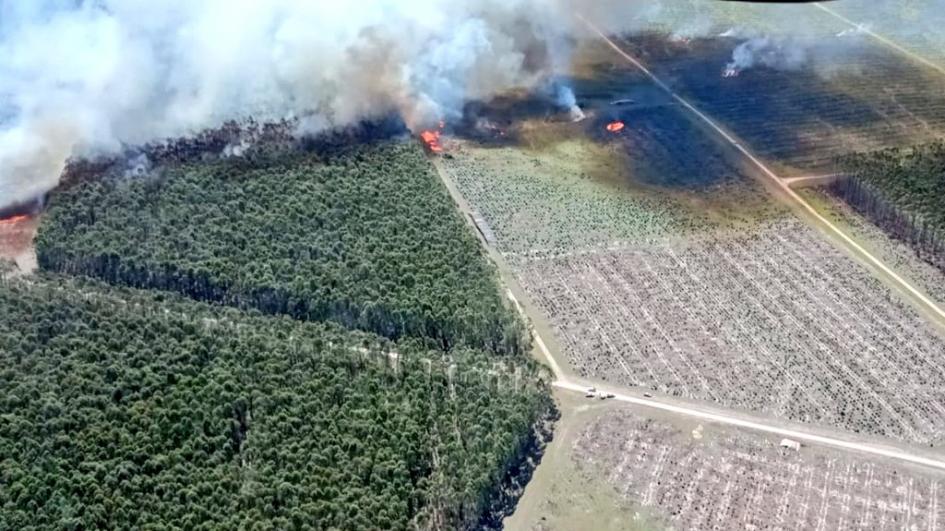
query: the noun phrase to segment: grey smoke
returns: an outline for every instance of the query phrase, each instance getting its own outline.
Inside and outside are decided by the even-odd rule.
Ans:
[[[738,73],[757,67],[765,67],[778,70],[795,71],[810,69],[817,73],[826,75],[844,68],[856,68],[856,59],[867,51],[866,36],[862,30],[852,29],[832,36],[815,38],[786,36],[781,37],[761,36],[750,38],[737,45],[733,51],[731,61],[726,66],[726,73]]]
[[[464,102],[496,95],[510,89],[539,87],[566,73],[576,41],[590,36],[573,15],[578,12],[610,34],[652,29],[692,38],[731,26],[725,6],[698,0],[365,0],[355,3],[315,0],[0,0],[0,205],[28,200],[54,187],[68,158],[118,152],[130,146],[193,134],[229,120],[295,120],[308,134],[395,112],[414,130],[460,114]],[[735,59],[753,64],[802,65],[814,49],[796,51],[786,48],[779,40],[744,45]],[[565,90],[559,96],[565,104],[574,96]],[[239,154],[244,146],[232,146],[228,154]],[[778,17],[781,26],[798,18]]]
[[[544,82],[566,58],[553,57],[567,49],[575,25],[568,0],[478,0],[459,2],[443,0],[367,0],[360,3],[288,0],[31,0],[0,3],[0,204],[26,200],[54,186],[69,157],[115,152],[126,146],[184,136],[231,121],[252,117],[259,121],[297,119],[309,133],[395,112],[414,130],[460,114],[464,101],[485,98],[513,88],[532,87]]]
[[[569,116],[572,121],[580,121],[585,118],[585,114],[578,104],[575,94],[572,88],[566,84],[562,79],[552,84],[549,90],[552,99],[557,107],[564,111],[568,112]]]
[[[808,47],[792,40],[776,40],[769,37],[757,37],[744,42],[738,45],[733,52],[732,60],[726,69],[740,72],[758,66],[764,66],[777,69],[790,70],[798,70],[806,64],[809,58]]]

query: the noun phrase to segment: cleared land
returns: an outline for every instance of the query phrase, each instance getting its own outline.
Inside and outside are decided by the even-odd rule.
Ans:
[[[757,154],[775,163],[781,172],[822,171],[831,169],[834,157],[852,151],[909,145],[945,135],[945,103],[939,95],[945,90],[945,77],[936,71],[918,66],[894,51],[868,40],[824,64],[807,65],[802,69],[777,69],[759,66],[744,71],[737,77],[723,77],[722,73],[740,39],[726,38],[697,39],[684,46],[668,44],[663,37],[654,36],[629,39],[621,43],[670,84],[673,89],[746,141]],[[812,41],[810,54],[816,55],[816,46],[826,47],[831,44],[822,39]]]
[[[20,275],[29,273],[35,270],[37,266],[37,261],[33,241],[39,222],[38,218],[31,218],[14,221],[0,221],[0,262],[6,261],[11,264],[8,274],[13,275]]]
[[[571,249],[591,245],[606,245],[626,239],[652,239],[671,233],[685,233],[687,219],[674,211],[675,204],[658,198],[629,201],[614,192],[613,187],[590,176],[586,168],[596,154],[605,160],[612,159],[611,154],[588,143],[576,141],[555,146],[552,153],[533,154],[516,148],[491,149],[457,144],[451,154],[453,158],[442,162],[451,178],[461,189],[465,198],[482,214],[496,236],[498,248],[507,253],[525,253],[537,250]],[[616,173],[620,171],[614,163],[612,170]]]
[[[531,300],[550,323],[571,370],[579,376],[647,388],[674,395],[806,422],[925,444],[939,444],[945,440],[945,425],[935,420],[945,416],[945,393],[939,384],[945,376],[945,340],[938,330],[823,235],[806,225],[731,165],[727,177],[689,186],[652,184],[645,167],[661,168],[660,155],[626,149],[632,137],[604,137],[598,144],[561,130],[562,140],[530,150],[480,147],[457,141],[444,168],[496,234],[498,246]],[[674,137],[693,150],[679,150],[695,160],[708,150],[711,160],[727,160],[723,148],[688,134]],[[656,127],[643,125],[633,135],[646,136]],[[675,125],[663,131],[688,131]]]
[[[571,363],[582,376],[651,389],[673,395],[770,413],[776,416],[923,443],[943,441],[945,426],[932,420],[945,415],[945,391],[939,384],[945,376],[942,336],[909,307],[898,301],[863,269],[802,223],[787,219],[754,232],[616,251],[591,252],[518,262],[519,280],[551,321]]]
[[[945,520],[945,503],[942,499],[943,477],[816,448],[804,447],[799,451],[779,447],[779,441],[712,426],[691,426],[647,417],[623,408],[593,421],[573,443],[572,454],[579,466],[600,474],[626,498],[660,516],[675,529],[822,529],[937,529]]]
[[[590,132],[597,145],[574,140],[572,132],[561,131],[564,140],[529,153],[464,147],[446,166],[469,200],[497,230],[498,244],[529,297],[549,321],[573,371],[580,376],[649,389],[788,419],[921,444],[941,444],[945,439],[945,394],[939,385],[945,375],[943,334],[830,240],[795,217],[743,175],[724,147],[705,139],[713,135],[685,125],[684,111],[652,97],[631,110],[614,110],[604,102],[620,97],[614,90],[639,91],[646,83],[607,64],[596,50],[590,50],[588,72],[602,72],[602,81],[578,83],[578,95],[597,115],[624,118],[632,134],[611,136],[599,134],[600,122]],[[891,115],[874,112],[879,100],[855,101],[873,111],[844,105],[848,97],[832,86],[814,86],[829,97],[819,102],[849,121],[860,115],[863,123],[841,123],[844,129],[878,134],[879,142],[896,141],[881,123]],[[676,82],[687,90],[686,75],[710,85],[726,82],[718,70],[709,76],[697,53],[692,64],[680,66]],[[707,179],[650,178],[667,170],[663,159],[677,159],[683,174],[699,170],[690,161],[706,160]],[[756,141],[772,127],[798,134],[806,127],[804,121],[782,123],[780,113],[757,119]],[[685,56],[682,46],[644,38],[651,48],[662,42],[666,56]],[[746,92],[736,99],[766,109],[770,95],[752,97]],[[805,94],[819,75],[796,83],[788,94]],[[922,104],[941,105],[928,86],[911,88],[926,94]],[[551,226],[570,238],[549,242],[542,228]],[[792,105],[814,117],[818,107],[797,100]],[[910,123],[901,116],[888,126],[906,132]],[[638,149],[653,144],[677,144],[669,151]],[[887,51],[873,48],[864,57],[882,57]],[[536,223],[523,223],[522,213],[533,213]],[[777,83],[778,73],[763,68],[763,73]],[[607,178],[598,173],[609,166],[617,169]],[[916,76],[916,69],[899,61],[901,67]],[[861,75],[856,82],[865,87],[870,78]],[[826,153],[847,148],[827,145]],[[772,152],[779,161],[790,157]],[[824,148],[815,138],[812,148]],[[718,167],[723,178],[712,177]]]
[[[574,233],[571,241],[549,246],[515,223],[504,225],[515,246],[499,246],[531,300],[552,323],[557,341],[577,374],[754,411],[784,418],[937,447],[943,440],[945,404],[941,387],[945,338],[867,269],[810,226],[766,201],[724,205],[699,189],[703,210],[678,208],[697,179],[649,179],[646,166],[660,173],[659,151],[613,149],[610,155],[630,159],[608,178],[587,169],[604,166],[598,155],[571,155],[576,171],[546,177],[541,168],[555,149],[538,152],[534,171],[491,153],[476,153],[477,170],[461,187],[479,194],[473,205],[502,219],[508,208],[538,212]],[[939,529],[945,516],[941,503],[942,476],[853,454],[804,446],[800,452],[778,448],[778,439],[670,418],[656,419],[625,412],[599,417],[569,444],[579,471],[560,479],[573,488],[588,485],[578,493],[546,486],[525,494],[517,525],[534,521],[536,505],[549,511],[533,529],[568,528],[574,514],[593,511],[586,499],[610,499],[609,490],[587,478],[607,478],[637,514],[654,515],[675,529]],[[942,134],[942,79],[876,44],[846,58],[830,75],[760,69],[732,79],[720,76],[737,39],[688,40],[679,36],[635,39],[638,54],[692,59],[701,72],[647,60],[662,78],[731,131],[782,175],[806,175],[830,166],[835,155],[866,147],[901,146]],[[581,233],[591,215],[579,211],[570,197],[579,195],[576,176],[589,174],[594,185],[611,184],[611,202],[641,207],[620,209],[615,227]],[[942,279],[873,235],[853,231],[856,241],[895,267],[907,261],[906,276],[920,276],[919,288],[936,296]],[[789,8],[818,21],[816,31],[830,37],[850,27],[810,6]],[[493,209],[486,189],[507,178],[519,184],[505,189],[524,198],[503,197],[504,208]],[[620,67],[603,63],[586,68],[587,79],[620,78]],[[530,189],[531,183],[550,181],[561,188],[555,201]],[[697,150],[678,150],[679,167],[689,167],[688,158],[714,160]],[[561,433],[570,438],[577,420],[566,409]],[[729,190],[753,190],[736,177],[722,181]],[[630,132],[647,134],[646,120],[627,120]],[[578,100],[631,97],[578,92]],[[719,95],[724,83],[741,87],[738,95]],[[654,201],[667,207],[665,214],[644,207]],[[628,116],[597,105],[607,118]],[[711,60],[699,55],[715,46],[719,52]],[[601,385],[623,399],[618,386]],[[618,143],[591,133],[611,148]],[[671,405],[671,397],[654,399]]]
[[[613,485],[602,479],[600,473],[590,467],[580,465],[574,457],[573,445],[594,420],[614,414],[614,403],[589,401],[577,394],[559,390],[554,394],[563,416],[555,427],[554,438],[544,452],[540,466],[526,488],[513,515],[505,519],[502,526],[508,531],[594,530],[599,531],[650,531],[661,528],[658,519],[652,517],[650,509],[644,509],[635,501],[624,498]]]
[[[545,126],[558,137],[553,142],[533,148],[505,147],[486,147],[465,141],[447,141],[451,157],[439,163],[475,210],[481,214],[497,239],[495,246],[506,256],[567,252],[658,241],[750,225],[786,209],[770,200],[763,189],[742,177],[738,168],[726,161],[726,154],[675,111],[664,120],[674,131],[686,131],[682,136],[664,137],[657,142],[656,123],[624,135],[605,138],[600,144],[586,137],[584,130],[576,133]],[[639,144],[677,144],[678,161],[689,160],[689,166],[677,165],[677,173],[660,184],[652,179],[656,168],[667,168],[673,159],[666,151],[646,154],[633,148]],[[697,166],[700,154],[707,152],[717,164],[715,177],[700,182]]]
[[[720,230],[710,223],[686,238],[668,236],[610,240],[610,245],[543,248],[530,252],[505,254],[519,282],[552,325],[570,365],[576,374],[618,383],[641,386],[688,398],[701,399],[800,421],[822,424],[914,442],[941,443],[945,427],[933,420],[945,414],[945,392],[939,384],[945,372],[945,363],[940,355],[945,344],[939,332],[824,237],[793,218],[775,219],[750,230]],[[582,220],[540,200],[533,206],[580,236]],[[509,230],[518,241],[545,243],[524,225],[500,224],[500,245]],[[632,203],[632,195],[615,191],[607,201]],[[478,206],[488,219],[494,208],[480,202]],[[512,194],[500,194],[503,200],[516,200]],[[523,202],[539,194],[519,196]],[[599,216],[604,209],[587,211]]]

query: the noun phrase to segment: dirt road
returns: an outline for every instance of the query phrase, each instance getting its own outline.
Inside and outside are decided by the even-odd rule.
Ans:
[[[691,112],[751,162],[776,190],[817,226],[823,229],[839,240],[857,258],[876,273],[888,280],[890,284],[920,306],[926,313],[937,319],[940,325],[945,325],[945,310],[865,249],[851,237],[822,215],[796,192],[792,188],[787,182],[775,173],[730,133],[674,91],[637,59],[624,50],[589,21],[578,15],[580,20],[622,57],[641,71],[682,106]]]

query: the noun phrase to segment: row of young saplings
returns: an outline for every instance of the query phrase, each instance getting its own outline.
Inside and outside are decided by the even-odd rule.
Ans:
[[[807,528],[838,529],[850,527],[873,529],[885,524],[886,528],[900,528],[908,522],[918,529],[931,529],[935,519],[939,486],[936,479],[900,473],[897,469],[881,464],[823,455],[794,446],[791,442],[741,436],[730,432],[717,433],[706,441],[698,427],[691,435],[662,422],[625,415],[602,419],[589,426],[575,444],[574,450],[579,462],[591,462],[606,472],[608,481],[633,502],[656,508],[655,512],[671,521],[675,529],[788,529]]]
[[[725,405],[762,410],[799,421],[836,423],[849,429],[926,442],[942,437],[942,428],[927,420],[945,412],[945,396],[933,382],[945,374],[942,361],[935,356],[942,343],[917,316],[890,300],[850,261],[798,225],[788,224],[747,239],[728,238],[708,246],[654,249],[531,263],[520,277],[555,325],[574,365],[586,375]]]

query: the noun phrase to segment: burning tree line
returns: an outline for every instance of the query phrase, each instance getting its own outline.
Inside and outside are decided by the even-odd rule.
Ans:
[[[60,180],[60,188],[67,188],[76,184],[99,179],[110,174],[132,170],[129,166],[140,159],[150,167],[159,167],[209,161],[235,156],[249,160],[266,159],[292,151],[308,152],[328,158],[352,144],[369,143],[386,140],[406,132],[406,126],[395,114],[372,120],[364,120],[350,127],[307,133],[297,119],[285,119],[275,122],[259,122],[251,118],[240,121],[229,121],[216,128],[209,129],[181,138],[171,138],[141,146],[130,146],[121,155],[90,158],[76,158],[69,161]]]
[[[828,187],[831,191],[892,236],[908,243],[920,257],[945,272],[945,142],[936,142],[906,149],[894,148],[868,153],[858,153],[838,158],[838,168],[845,176]]]

